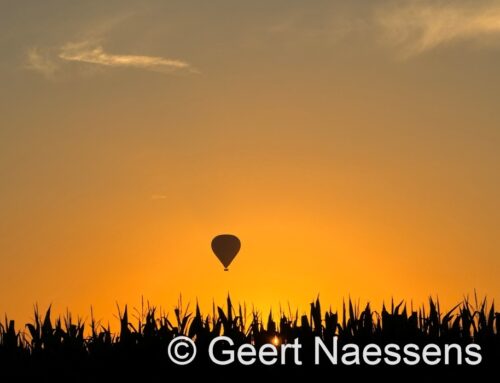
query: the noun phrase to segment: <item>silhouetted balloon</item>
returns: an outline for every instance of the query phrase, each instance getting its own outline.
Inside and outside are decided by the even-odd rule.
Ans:
[[[240,240],[236,236],[229,234],[222,234],[214,237],[211,243],[212,250],[223,265],[225,271],[228,271],[228,267],[231,263],[239,251],[241,246]]]

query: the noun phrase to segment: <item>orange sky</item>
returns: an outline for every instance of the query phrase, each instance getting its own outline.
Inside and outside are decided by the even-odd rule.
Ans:
[[[336,308],[347,295],[377,304],[392,297],[423,303],[431,293],[449,306],[473,291],[499,299],[500,151],[498,103],[500,47],[498,43],[500,8],[491,3],[449,2],[448,13],[414,3],[401,9],[384,0],[377,5],[359,0],[348,4],[318,1],[313,8],[296,2],[254,2],[250,4],[142,1],[72,4],[61,2],[10,4],[0,14],[1,83],[0,96],[0,311],[23,322],[30,318],[33,303],[87,315],[91,304],[99,318],[112,318],[116,302],[139,306],[141,295],[168,310],[173,308],[181,292],[186,302],[198,300],[209,311],[213,299],[222,304],[226,294],[264,310],[286,304],[303,309],[318,295]],[[227,274],[209,249],[212,236],[227,232],[240,236],[242,249]],[[473,20],[467,29],[454,19]]]

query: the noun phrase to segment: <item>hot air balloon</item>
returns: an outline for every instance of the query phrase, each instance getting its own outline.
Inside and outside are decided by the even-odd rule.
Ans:
[[[229,234],[222,234],[214,237],[211,243],[211,247],[214,253],[223,265],[226,272],[229,266],[239,251],[241,246],[241,242],[236,236]]]

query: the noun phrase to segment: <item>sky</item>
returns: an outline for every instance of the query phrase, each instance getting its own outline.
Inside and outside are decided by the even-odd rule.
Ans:
[[[305,311],[316,296],[334,309],[347,297],[377,305],[392,298],[420,305],[432,295],[449,307],[468,294],[500,299],[500,200],[500,116],[498,109],[500,86],[500,1],[240,1],[84,1],[0,1],[0,312],[23,323],[31,317],[34,304],[87,317],[92,305],[97,318],[112,318],[117,305],[139,306],[142,297],[170,312],[179,298],[211,310],[212,301],[222,304],[226,295],[264,311],[289,306]],[[211,238],[223,232],[240,237],[242,248],[227,273],[210,250]]]

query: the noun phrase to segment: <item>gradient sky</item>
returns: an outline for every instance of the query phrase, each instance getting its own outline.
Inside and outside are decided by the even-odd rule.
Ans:
[[[179,295],[210,310],[212,298],[221,303],[228,290],[236,301],[244,301],[265,310],[280,303],[304,309],[317,294],[335,307],[348,295],[377,304],[392,297],[422,303],[432,294],[449,306],[477,288],[478,294],[500,299],[500,111],[500,3],[496,1],[164,1],[2,1],[0,5],[0,310],[21,321],[29,319],[34,302],[87,316],[91,303],[98,318],[111,318],[117,302],[138,306],[141,295],[171,311]],[[243,247],[227,274],[210,250],[212,236],[227,232],[239,235]]]

